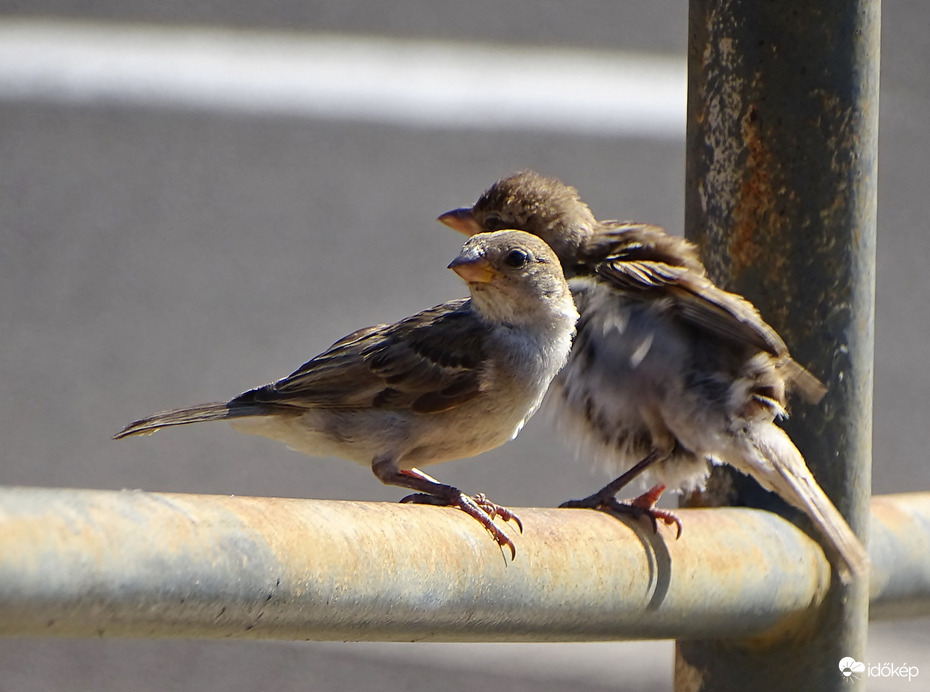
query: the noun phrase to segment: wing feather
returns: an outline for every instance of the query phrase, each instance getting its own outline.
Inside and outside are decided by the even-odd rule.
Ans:
[[[792,359],[784,342],[775,330],[763,320],[756,307],[740,296],[720,289],[707,278],[694,246],[669,237],[660,228],[643,224],[610,222],[590,242],[584,254],[584,261],[587,267],[603,279],[629,295],[641,295],[643,299],[654,299],[659,295],[671,301],[671,308],[683,322],[737,346],[754,348],[767,353],[779,360],[785,375],[805,398],[813,402],[819,401],[826,390],[817,378]]]
[[[321,407],[332,408],[372,407],[394,409],[408,409],[425,413],[447,410],[470,400],[480,393],[483,375],[487,329],[477,318],[466,298],[440,305],[391,325],[383,324],[359,330],[345,337],[283,379],[237,396],[236,403],[258,403],[303,408]]]

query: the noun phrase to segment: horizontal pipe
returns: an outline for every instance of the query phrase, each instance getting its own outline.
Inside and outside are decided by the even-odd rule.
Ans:
[[[930,493],[911,493],[895,495],[874,496],[871,503],[871,529],[869,550],[872,563],[870,583],[870,618],[875,619],[891,619],[930,616]]]
[[[829,566],[816,542],[775,514],[745,509],[679,510],[684,532],[678,541],[665,525],[655,535],[648,524],[587,510],[520,509],[525,533],[511,529],[517,548],[516,560],[509,562],[476,521],[453,509],[412,505],[157,493],[0,487],[0,636],[104,636],[396,641],[568,641],[746,636],[782,631],[807,617],[822,600],[830,581]],[[875,602],[881,615],[926,608],[930,594],[930,494],[876,498],[872,554],[876,561]]]

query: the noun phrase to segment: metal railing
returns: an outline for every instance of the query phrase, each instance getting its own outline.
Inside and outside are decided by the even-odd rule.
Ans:
[[[556,641],[719,638],[792,639],[822,612],[830,589],[831,570],[818,544],[790,523],[770,512],[730,508],[680,511],[684,532],[679,540],[663,526],[656,535],[647,523],[587,510],[520,509],[526,531],[516,536],[517,559],[510,563],[478,524],[454,509],[395,504],[113,491],[0,487],[0,636],[174,637],[392,641]],[[876,497],[872,506],[873,616],[930,615],[930,493]]]

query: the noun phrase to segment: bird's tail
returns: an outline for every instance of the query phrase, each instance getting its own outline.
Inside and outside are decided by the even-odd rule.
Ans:
[[[868,574],[869,560],[866,549],[812,475],[802,455],[785,432],[773,424],[755,427],[750,434],[750,441],[759,458],[749,472],[767,489],[773,490],[789,503],[807,514],[828,543],[826,550],[836,558],[831,560],[837,567],[841,580],[845,583]]]
[[[269,407],[261,404],[243,404],[215,402],[158,413],[132,423],[113,436],[113,440],[130,436],[139,435],[149,435],[161,428],[173,426],[267,414]]]
[[[784,374],[788,380],[792,389],[800,394],[808,403],[815,404],[819,402],[827,392],[826,386],[814,375],[808,370],[789,357],[781,366],[784,370]]]

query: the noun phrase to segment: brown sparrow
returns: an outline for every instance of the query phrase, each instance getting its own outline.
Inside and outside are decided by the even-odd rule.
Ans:
[[[666,485],[681,491],[703,488],[711,463],[726,463],[747,474],[810,516],[838,557],[841,577],[864,573],[868,563],[863,546],[814,479],[798,449],[774,420],[786,416],[786,384],[814,403],[826,392],[819,380],[792,359],[783,340],[748,301],[711,283],[693,245],[650,225],[597,220],[574,188],[527,170],[498,181],[482,195],[473,207],[453,210],[438,217],[445,224],[468,235],[504,227],[522,229],[540,237],[554,249],[562,263],[581,316],[568,364],[555,379],[551,390],[559,421],[580,441],[580,449],[610,463],[621,476],[590,497],[562,505],[573,507],[600,507],[657,518],[682,528],[675,515],[653,507]],[[654,486],[629,504],[620,503],[614,495],[639,473]]]
[[[228,419],[238,430],[275,439],[311,456],[336,456],[369,465],[381,482],[417,491],[401,501],[456,506],[480,522],[502,547],[507,546],[515,557],[514,542],[491,520],[496,516],[519,521],[512,513],[477,494],[474,498],[421,472],[417,467],[479,454],[513,439],[540,404],[550,382],[566,361],[578,316],[556,255],[541,239],[523,232],[509,230],[472,236],[449,267],[467,282],[472,297],[444,303],[393,324],[380,324],[351,333],[283,379],[246,392],[225,403],[212,403],[160,413],[130,424],[113,438],[150,434],[161,427]]]

